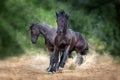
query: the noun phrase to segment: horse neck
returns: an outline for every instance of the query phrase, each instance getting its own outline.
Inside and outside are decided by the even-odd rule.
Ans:
[[[68,27],[66,27],[66,29],[64,31],[62,35],[66,35],[68,30]]]
[[[58,34],[58,35],[63,37],[66,36],[67,32],[67,29],[65,32]]]
[[[50,27],[46,26],[48,25],[40,24],[39,29],[40,32],[46,40],[47,39],[50,38],[47,36],[51,34],[50,29],[51,31]]]
[[[64,29],[64,35],[67,34],[68,28],[69,30],[68,26],[68,22],[67,20],[67,24]]]
[[[47,28],[42,25],[40,23],[38,27],[41,34],[44,35],[46,30],[46,29]]]

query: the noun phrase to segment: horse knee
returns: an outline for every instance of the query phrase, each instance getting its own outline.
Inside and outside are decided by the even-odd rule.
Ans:
[[[53,63],[57,63],[58,62],[58,58],[54,57],[51,59],[52,64]]]

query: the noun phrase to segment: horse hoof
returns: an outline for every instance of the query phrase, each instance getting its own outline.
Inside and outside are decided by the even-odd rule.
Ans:
[[[48,74],[53,74],[53,72],[48,72]]]
[[[57,72],[59,73],[62,73],[63,68],[61,67],[60,66]]]
[[[55,71],[53,71],[53,74],[57,72]]]
[[[63,68],[64,67],[59,67],[59,70],[62,70]]]

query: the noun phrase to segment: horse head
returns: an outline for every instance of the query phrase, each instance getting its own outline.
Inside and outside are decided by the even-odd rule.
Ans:
[[[69,17],[66,13],[65,15],[65,11],[63,10],[61,10],[60,12],[59,10],[59,13],[56,12],[57,21],[56,19],[58,27],[57,30],[58,35],[59,34],[66,33],[66,32],[68,25],[68,21]]]
[[[31,39],[32,43],[36,43],[37,40],[40,33],[38,28],[37,25],[38,24],[32,24],[29,29],[30,29],[31,35]]]

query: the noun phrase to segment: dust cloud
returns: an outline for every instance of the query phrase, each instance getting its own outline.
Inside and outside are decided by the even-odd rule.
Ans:
[[[4,60],[0,60],[0,80],[51,80],[81,80],[79,79],[86,80],[119,80],[120,78],[119,76],[120,72],[120,65],[115,64],[113,60],[110,56],[106,55],[101,55],[94,53],[92,54],[88,54],[88,55],[83,57],[84,60],[82,64],[80,65],[74,63],[76,57],[73,58],[75,59],[68,59],[64,69],[63,70],[59,72],[59,71],[52,75],[48,74],[46,69],[48,68],[49,64],[49,56],[43,54],[31,55],[27,56],[25,55],[18,57],[14,57]]]

